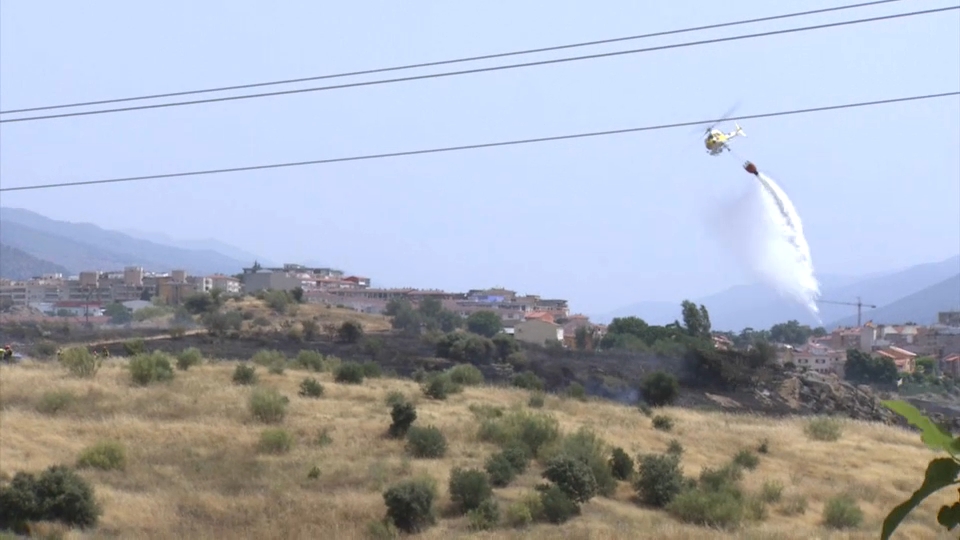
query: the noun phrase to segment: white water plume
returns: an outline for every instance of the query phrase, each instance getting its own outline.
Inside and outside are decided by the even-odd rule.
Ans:
[[[758,183],[752,183],[740,197],[720,207],[715,217],[717,221],[715,230],[720,236],[725,246],[754,277],[774,288],[781,294],[790,298],[806,307],[819,322],[819,311],[816,301],[820,294],[818,281],[815,276],[809,246],[804,235],[800,218],[785,192],[770,178],[760,172]]]

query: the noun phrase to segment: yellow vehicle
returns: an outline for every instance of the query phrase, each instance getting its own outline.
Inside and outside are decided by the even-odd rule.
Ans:
[[[725,133],[713,127],[707,129],[704,143],[709,154],[715,156],[720,154],[725,150],[729,151],[728,143],[733,138],[738,136],[742,137],[746,137],[745,133],[739,125],[735,123],[736,130],[729,133]]]

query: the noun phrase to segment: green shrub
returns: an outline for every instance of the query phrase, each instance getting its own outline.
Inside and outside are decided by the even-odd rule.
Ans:
[[[65,410],[71,406],[76,402],[76,397],[70,390],[54,390],[45,392],[40,398],[36,406],[36,410],[43,414],[53,415]]]
[[[742,449],[733,457],[733,463],[747,470],[754,470],[759,464],[759,457],[748,449]]]
[[[446,439],[442,433],[437,427],[431,425],[424,427],[412,426],[408,429],[407,436],[407,449],[410,454],[417,458],[442,458],[446,453],[447,447],[447,443]]]
[[[536,391],[542,391],[544,388],[544,382],[532,372],[527,371],[514,375],[511,380],[512,385],[519,388]]]
[[[406,436],[411,426],[418,416],[414,405],[405,401],[394,403],[391,412],[392,422],[388,429],[388,436],[395,438],[402,438]]]
[[[475,469],[463,469],[456,466],[451,472],[448,488],[452,502],[461,514],[468,512],[477,508],[486,500],[492,496],[492,490],[486,474],[482,471]]]
[[[550,485],[541,492],[540,499],[543,515],[548,522],[556,524],[561,524],[576,516],[580,515],[581,511],[579,505],[573,500],[561,489],[555,485]]]
[[[335,371],[335,381],[339,383],[352,384],[362,384],[364,377],[364,368],[359,364],[355,362],[343,362]]]
[[[387,510],[387,516],[399,530],[409,533],[415,533],[423,531],[436,522],[436,518],[433,505],[437,495],[436,484],[431,479],[419,478],[418,479],[404,480],[390,487],[382,494]]]
[[[828,500],[825,504],[823,510],[823,522],[825,526],[834,529],[839,529],[856,528],[863,522],[863,513],[856,501],[848,495],[839,495]]]
[[[322,372],[326,370],[326,367],[323,355],[316,351],[308,350],[300,350],[295,361],[297,366],[303,369],[306,369],[317,372]]]
[[[705,490],[718,492],[723,491],[729,493],[740,490],[737,486],[738,482],[742,479],[743,473],[740,467],[732,463],[719,468],[714,468],[706,467],[701,470],[699,478],[699,486]]]
[[[146,346],[145,341],[141,338],[136,338],[124,342],[123,345],[125,356],[134,356],[140,354],[146,353]]]
[[[61,352],[59,360],[72,376],[80,378],[90,378],[94,377],[102,365],[102,358],[96,357],[92,354],[84,347],[70,347]]]
[[[176,364],[178,369],[185,371],[194,366],[201,364],[203,359],[201,351],[193,346],[180,352],[177,356]]]
[[[126,458],[126,452],[124,447],[119,441],[105,440],[96,443],[84,449],[78,458],[76,466],[79,468],[86,468],[90,467],[105,470],[125,470],[127,461]]]
[[[541,391],[538,391],[531,393],[531,394],[528,400],[528,407],[533,408],[542,408],[545,403],[545,394]]]
[[[587,398],[585,388],[580,383],[574,382],[567,387],[566,391],[566,395],[571,398],[583,401]]]
[[[805,514],[808,504],[807,500],[804,496],[797,495],[786,497],[780,507],[780,513],[786,516],[796,516]]]
[[[258,377],[255,371],[255,367],[244,364],[238,364],[235,369],[231,380],[236,384],[241,385],[253,385],[257,383]]]
[[[366,537],[370,540],[396,540],[401,536],[398,528],[391,522],[384,520],[375,520],[369,522],[366,529]]]
[[[491,484],[496,487],[505,487],[516,477],[517,472],[510,461],[502,452],[497,452],[489,456],[485,463],[485,470],[489,476]]]
[[[278,360],[270,364],[268,368],[268,372],[277,375],[281,375],[285,372],[286,362]]]
[[[561,438],[558,444],[552,444],[542,452],[542,457],[548,460],[556,455],[564,455],[578,460],[587,466],[592,472],[598,493],[604,496],[609,496],[616,490],[616,480],[613,475],[608,462],[609,451],[608,446],[594,431],[586,427],[581,427],[575,432]]]
[[[257,365],[268,367],[278,362],[286,363],[287,359],[285,354],[277,350],[273,350],[261,349],[254,354],[251,358],[251,362]]]
[[[131,358],[128,365],[131,375],[132,380],[136,385],[145,386],[155,382],[163,382],[172,380],[174,376],[173,370],[169,356],[160,351],[154,351],[150,353],[140,353]]]
[[[645,403],[639,403],[637,407],[639,411],[645,415],[645,416],[650,417],[653,415],[653,411],[651,407]]]
[[[652,424],[655,429],[663,431],[670,431],[674,426],[674,421],[669,416],[663,415],[655,415],[652,420]]]
[[[673,454],[681,457],[684,451],[684,448],[680,442],[676,439],[672,439],[668,444],[667,453],[669,454]]]
[[[609,464],[613,477],[619,480],[628,480],[633,476],[634,470],[634,461],[622,448],[617,447],[613,449]]]
[[[290,451],[294,442],[294,437],[286,430],[282,428],[267,428],[261,432],[257,450],[261,452],[271,454],[284,454]]]
[[[831,442],[838,440],[842,434],[842,425],[838,420],[827,417],[821,417],[809,420],[804,429],[805,432],[809,438],[820,441]]]
[[[499,506],[496,500],[489,498],[482,501],[478,507],[468,512],[467,516],[470,529],[476,531],[482,531],[494,529],[498,524],[500,520],[500,511]]]
[[[679,520],[683,522],[714,528],[729,529],[739,525],[744,516],[744,504],[743,500],[724,491],[717,491],[698,489],[689,489],[678,494],[667,504],[666,509]]]
[[[657,407],[667,405],[673,403],[679,395],[679,383],[676,377],[663,371],[657,371],[644,378],[640,386],[641,391],[644,399],[649,405]]]
[[[279,423],[285,418],[287,406],[289,402],[288,398],[280,394],[276,389],[270,388],[255,388],[250,397],[249,406],[253,417],[264,423]]]
[[[460,364],[451,368],[447,372],[451,381],[455,384],[466,386],[473,386],[483,384],[484,377],[481,371],[476,367],[470,364]]]
[[[518,528],[525,527],[539,520],[544,517],[542,498],[540,493],[533,492],[524,495],[520,499],[509,506],[506,513],[506,521],[511,527]]]
[[[678,456],[670,454],[662,455],[643,455],[639,457],[637,479],[634,486],[641,500],[647,504],[656,507],[664,507],[680,493],[684,484],[684,480]]]
[[[39,341],[31,348],[30,355],[36,358],[46,359],[50,358],[56,354],[58,348],[56,342],[44,339]]]
[[[498,418],[489,418],[482,421],[478,433],[478,437],[481,441],[494,443],[504,446],[510,443],[518,442],[524,444],[532,456],[537,457],[544,446],[555,441],[559,438],[559,424],[555,417],[546,414],[530,413],[526,411],[515,411]]]
[[[760,495],[760,499],[766,503],[775,503],[781,501],[784,486],[781,482],[773,480],[775,481],[765,481],[761,488]]]
[[[392,408],[395,405],[405,403],[407,402],[407,399],[403,392],[397,391],[390,391],[385,398],[385,403],[387,406]]]
[[[324,392],[324,388],[320,382],[314,378],[309,377],[302,380],[300,384],[298,395],[302,397],[313,398],[318,398],[322,396]]]
[[[343,343],[354,344],[359,342],[364,337],[364,330],[361,324],[356,321],[349,320],[342,323],[337,332],[337,339]]]
[[[765,438],[758,443],[757,452],[761,454],[769,454],[769,440]]]
[[[592,470],[580,459],[565,455],[559,455],[549,460],[543,473],[543,477],[551,481],[575,502],[582,503],[587,502],[597,494],[598,490],[597,482]]]
[[[439,373],[429,376],[422,386],[422,391],[424,395],[432,399],[439,400],[445,400],[449,394],[456,393],[462,390],[460,386],[452,382],[450,376],[444,373],[442,374]]]
[[[363,372],[364,378],[380,378],[382,375],[382,370],[380,365],[374,362],[365,362],[361,364]]]
[[[26,535],[28,522],[58,522],[70,527],[88,528],[96,526],[103,511],[96,500],[94,489],[87,481],[70,469],[62,465],[53,465],[38,475],[26,472],[17,472],[9,484],[0,486],[0,530],[10,530]]]
[[[501,453],[517,473],[521,474],[525,472],[533,456],[529,446],[521,440],[513,440],[504,445]]]

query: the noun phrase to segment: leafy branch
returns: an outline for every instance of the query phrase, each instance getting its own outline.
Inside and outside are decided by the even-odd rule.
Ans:
[[[947,432],[913,406],[902,400],[883,401],[883,405],[903,417],[912,425],[921,430],[921,439],[931,450],[948,452],[949,457],[934,458],[928,465],[922,484],[909,499],[897,506],[888,514],[883,523],[881,539],[888,540],[907,515],[933,493],[951,486],[960,486],[960,460],[957,455],[960,451],[960,437],[954,438]],[[937,522],[949,531],[960,525],[960,489],[958,489],[958,502],[950,506],[942,506],[937,515]]]

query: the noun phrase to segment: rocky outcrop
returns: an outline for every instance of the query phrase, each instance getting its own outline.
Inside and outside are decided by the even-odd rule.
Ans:
[[[806,412],[817,414],[838,415],[860,420],[875,421],[891,424],[902,424],[900,417],[882,405],[880,397],[869,387],[861,385],[854,385],[840,379],[834,375],[826,375],[813,372],[805,372],[791,375],[779,384],[775,394],[786,405],[799,413]]]

